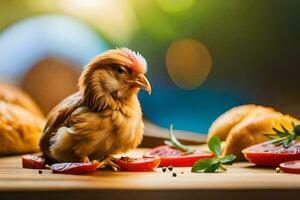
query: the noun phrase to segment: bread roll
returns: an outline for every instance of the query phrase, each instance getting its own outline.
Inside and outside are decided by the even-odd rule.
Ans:
[[[290,131],[293,129],[292,122],[296,123],[298,120],[292,117],[287,115],[283,115],[282,113],[274,111],[267,108],[261,107],[249,113],[247,117],[245,118],[239,123],[232,128],[229,133],[226,140],[223,151],[223,155],[234,154],[237,156],[237,160],[243,160],[244,157],[241,151],[246,148],[253,145],[264,142],[268,139],[263,133],[276,133],[271,129],[274,127],[282,131],[281,124],[285,127]]]
[[[35,152],[39,151],[39,141],[44,125],[44,119],[37,116],[33,114],[27,110],[17,105],[15,105],[6,102],[0,101],[0,155],[7,155],[23,153]]]
[[[233,127],[245,118],[249,113],[250,112],[258,107],[258,106],[251,104],[247,105],[246,105],[235,107],[226,112],[220,116],[214,121],[209,130],[208,137],[208,141],[211,137],[215,136],[219,137],[221,140],[225,140],[228,134],[232,128]]]
[[[12,85],[1,83],[0,84],[0,101],[2,101],[17,105],[29,111],[35,115],[40,117],[44,117],[43,113],[42,112],[30,96],[28,95],[20,89]]]

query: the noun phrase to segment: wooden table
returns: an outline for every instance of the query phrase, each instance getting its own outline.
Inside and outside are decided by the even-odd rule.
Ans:
[[[38,170],[28,169],[21,168],[21,156],[0,158],[0,199],[15,199],[19,198],[26,199],[55,199],[59,198],[68,199],[160,199],[213,199],[240,199],[244,200],[249,199],[275,199],[300,198],[300,175],[277,173],[272,169],[257,168],[248,163],[236,163],[232,166],[228,166],[228,171],[224,173],[191,173],[189,168],[177,168],[173,169],[177,172],[177,177],[173,177],[171,172],[162,173],[160,168],[155,172],[137,172],[133,173],[127,172],[116,172],[101,170],[89,175],[70,175],[54,174],[49,170],[43,170],[42,174],[38,174]],[[129,153],[136,156],[142,154],[143,150],[139,149]],[[181,174],[182,170],[185,173]]]

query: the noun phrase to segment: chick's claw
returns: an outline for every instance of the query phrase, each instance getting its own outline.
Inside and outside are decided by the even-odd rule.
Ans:
[[[116,162],[118,159],[110,156],[101,161],[100,162],[96,160],[93,160],[93,163],[97,163],[98,164],[97,169],[101,169],[106,167],[110,167],[115,171],[120,171],[120,167],[116,164]]]

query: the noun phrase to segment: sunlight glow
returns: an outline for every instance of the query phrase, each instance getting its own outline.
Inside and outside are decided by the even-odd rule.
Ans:
[[[212,62],[211,57],[208,50],[204,45],[199,42],[195,40],[187,39],[179,40],[172,43],[169,48],[167,52],[166,59],[166,64],[167,70],[171,78],[175,84],[184,89],[189,89],[187,90],[195,89],[201,85],[206,79],[210,71],[212,66]]]

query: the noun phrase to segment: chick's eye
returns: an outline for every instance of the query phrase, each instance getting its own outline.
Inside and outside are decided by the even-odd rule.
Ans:
[[[117,72],[120,73],[124,73],[126,71],[124,67],[122,66],[120,66],[116,68]]]

